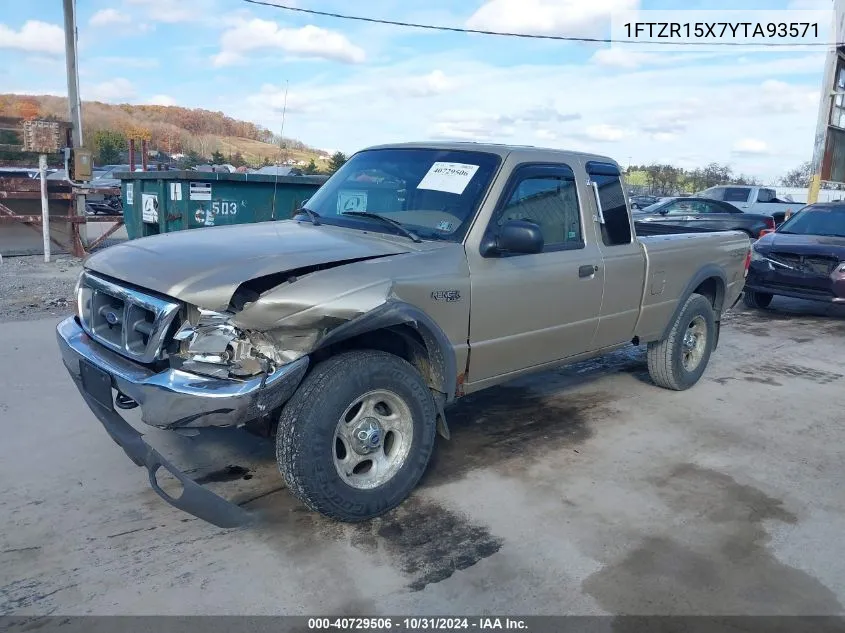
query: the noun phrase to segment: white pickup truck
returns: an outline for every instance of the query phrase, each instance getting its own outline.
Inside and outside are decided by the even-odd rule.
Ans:
[[[744,212],[766,215],[772,217],[778,225],[783,222],[788,215],[803,207],[804,203],[787,200],[779,199],[774,188],[754,186],[736,185],[719,185],[704,190],[694,195],[726,202],[735,206]]]

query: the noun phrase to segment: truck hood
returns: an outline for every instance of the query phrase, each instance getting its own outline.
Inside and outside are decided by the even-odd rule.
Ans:
[[[430,243],[416,244],[403,237],[323,225],[319,226],[289,220],[282,221],[187,230],[139,239],[113,246],[91,256],[84,262],[87,269],[211,310],[224,310],[238,286],[247,281],[263,276],[304,269],[315,266],[356,261],[405,253],[430,247]]]
[[[838,257],[841,261],[845,261],[845,238],[837,237],[814,235],[786,234],[776,232],[765,236],[756,242],[756,247],[759,252],[766,254],[773,252],[782,252],[800,255],[820,255]]]

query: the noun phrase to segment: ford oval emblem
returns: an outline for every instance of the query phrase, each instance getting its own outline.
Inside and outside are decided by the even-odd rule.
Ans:
[[[106,320],[110,325],[114,325],[118,323],[118,315],[113,311],[109,311],[104,314]]]

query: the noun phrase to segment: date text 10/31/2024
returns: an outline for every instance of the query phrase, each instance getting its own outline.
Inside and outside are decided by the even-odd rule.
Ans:
[[[481,630],[527,630],[527,626],[524,620],[511,618],[487,617],[470,618],[462,617],[453,618],[443,617],[414,617],[397,619],[393,618],[356,618],[308,618],[308,629],[313,630]]]

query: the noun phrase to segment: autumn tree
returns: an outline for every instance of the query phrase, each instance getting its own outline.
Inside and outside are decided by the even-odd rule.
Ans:
[[[328,172],[332,174],[342,167],[348,159],[346,155],[342,152],[339,151],[334,153],[331,157],[329,161],[328,168]]]
[[[120,160],[121,152],[127,148],[127,140],[125,135],[118,131],[105,129],[96,132],[93,137],[93,142],[95,150],[95,156],[97,163],[101,165],[118,163]]]
[[[137,125],[130,125],[124,130],[124,134],[127,139],[133,139],[137,141],[150,141],[152,137],[151,131],[145,127]]]
[[[33,99],[23,99],[17,103],[16,109],[19,116],[26,120],[36,119],[40,114],[40,106],[38,102]]]

